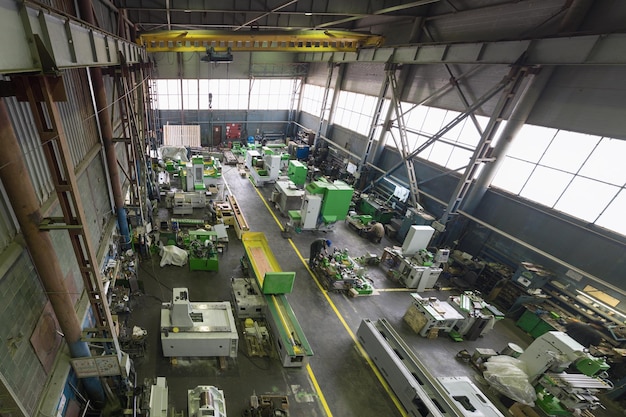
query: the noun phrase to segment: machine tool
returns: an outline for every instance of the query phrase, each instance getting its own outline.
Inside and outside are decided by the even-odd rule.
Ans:
[[[265,297],[267,313],[266,319],[271,328],[273,337],[279,357],[284,367],[306,367],[313,352],[285,295],[291,291],[295,277],[295,272],[283,272],[270,249],[264,234],[259,232],[245,232],[242,237],[242,242],[246,253],[242,261],[242,266],[249,268],[256,281],[259,289]]]
[[[585,348],[565,333],[553,331],[544,334],[535,340],[518,358],[526,365],[529,380],[535,387],[537,394],[536,404],[549,415],[569,415],[576,410],[594,409],[600,407],[601,403],[596,394],[612,389],[613,385],[603,377],[609,366],[603,358],[595,357],[589,354]]]
[[[238,334],[230,302],[190,302],[187,288],[173,288],[173,301],[169,303],[163,303],[161,311],[161,343],[164,356],[169,357],[236,357],[238,346]]]
[[[369,356],[380,370],[385,379],[409,414],[414,416],[442,417],[447,416],[470,417],[504,417],[499,411],[470,379],[466,377],[435,377],[431,375],[427,368],[385,319],[380,319],[375,322],[365,318],[361,323],[357,332],[357,338]]]
[[[337,221],[344,220],[347,216],[354,191],[352,187],[342,181],[338,181],[330,182],[323,178],[321,178],[308,184],[305,188],[305,192],[300,210],[292,210],[288,211],[289,219],[289,223],[296,231],[307,230],[328,230],[332,229]]]
[[[191,162],[186,163],[185,168],[181,170],[182,184],[186,192],[204,192],[209,185],[215,185],[221,182],[221,164],[219,160],[211,156],[205,157],[197,156],[192,158]]]
[[[287,216],[289,211],[298,209],[302,203],[302,198],[305,193],[303,186],[306,180],[306,176],[308,171],[307,166],[298,161],[290,160],[288,167],[288,180],[277,180],[272,193],[270,199],[284,216]]]
[[[217,271],[219,266],[218,261],[217,240],[218,242],[217,233],[218,232],[199,229],[200,230],[189,231],[189,241],[187,245],[187,249],[189,254],[189,266],[191,271],[199,270],[206,271]]]
[[[188,390],[188,417],[205,417],[209,416],[214,417],[226,417],[226,405],[223,391],[214,386],[198,386],[192,390]]]
[[[279,177],[281,170],[289,159],[289,155],[275,148],[263,147],[261,151],[255,150],[248,150],[246,153],[245,165],[249,170],[251,180],[255,186],[260,187],[270,182],[275,182]]]
[[[313,268],[316,275],[322,282],[328,291],[344,291],[351,295],[372,295],[375,289],[366,276],[366,270],[362,267],[353,259],[349,255],[347,249],[341,250],[335,248],[332,252],[321,259],[315,261]]]

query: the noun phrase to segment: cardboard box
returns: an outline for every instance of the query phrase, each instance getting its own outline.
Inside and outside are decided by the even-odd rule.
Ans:
[[[530,406],[519,403],[514,403],[508,410],[510,414],[514,417],[540,417],[538,413]]]

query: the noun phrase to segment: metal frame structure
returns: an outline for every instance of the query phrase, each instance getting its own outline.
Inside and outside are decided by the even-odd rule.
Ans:
[[[131,63],[136,63],[145,58],[145,50],[140,46],[85,23],[72,16],[66,15],[37,3],[2,0],[0,4],[0,31],[3,41],[0,47],[0,74],[32,72],[55,73],[62,69],[118,65],[120,64],[118,51]]]
[[[14,78],[18,84],[18,91],[24,91],[26,101],[30,106],[59,202],[63,214],[62,218],[53,218],[43,219],[39,229],[46,230],[67,230],[69,234],[95,320],[95,328],[85,329],[83,334],[85,342],[109,344],[121,363],[121,352],[112,317],[106,298],[93,240],[89,231],[88,224],[72,161],[68,142],[63,129],[59,112],[55,102],[64,99],[64,89],[60,78],[51,78],[47,76],[23,76]]]

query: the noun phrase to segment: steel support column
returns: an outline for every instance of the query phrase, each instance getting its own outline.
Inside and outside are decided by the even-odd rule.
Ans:
[[[321,105],[320,114],[318,124],[318,126],[314,140],[314,147],[317,147],[318,141],[321,136],[326,134],[326,129],[323,129],[324,117],[326,113],[328,101],[329,92],[333,74],[335,66],[332,62],[328,62],[328,72],[323,98]]]
[[[119,231],[122,238],[122,248],[128,248],[131,242],[126,211],[124,207],[124,197],[122,191],[117,158],[113,136],[113,132],[109,110],[106,91],[103,78],[102,70],[97,67],[91,67],[89,70],[93,88],[100,130],[100,134],[105,154],[112,192]],[[92,4],[90,0],[78,1],[82,20],[94,25],[95,20],[93,16],[92,8]]]
[[[378,145],[374,152],[371,151],[375,140],[376,126],[380,123],[381,115],[389,85],[389,78],[385,76],[385,79],[381,85],[376,104],[374,113],[370,127],[365,151],[360,163],[358,164],[358,168],[356,174],[357,180],[361,176],[363,169],[370,159],[374,160],[380,153],[381,144],[384,140],[384,136],[387,131],[385,128],[381,129],[381,133],[378,139]],[[383,126],[387,126],[390,120],[392,108],[390,107],[385,115]]]
[[[409,155],[409,147],[406,134],[406,127],[403,113],[401,107],[401,88],[398,84],[395,73],[396,71],[396,64],[389,64],[386,70],[386,74],[392,94],[391,105],[396,115],[396,121],[400,137],[400,152],[407,170],[407,176],[409,184],[410,198],[411,205],[418,208],[418,189],[416,176],[412,158]]]
[[[442,225],[446,225],[451,216],[455,215],[457,210],[462,203],[470,188],[472,181],[480,166],[488,160],[492,142],[498,127],[503,119],[504,115],[510,108],[516,98],[519,89],[528,72],[527,68],[516,66],[510,70],[509,76],[512,80],[508,87],[503,91],[498,102],[495,107],[487,126],[481,137],[471,158],[469,163],[457,185],[446,208],[443,213],[439,221]]]
[[[471,190],[468,194],[464,205],[463,210],[471,214],[473,214],[496,174],[503,162],[513,140],[519,131],[524,125],[531,111],[548,81],[553,73],[554,67],[544,67],[536,74],[532,75],[511,113],[506,125],[500,135],[497,144],[491,153],[491,162],[485,165]]]
[[[47,296],[50,301],[70,351],[70,355],[75,358],[91,356],[87,343],[81,341],[82,333],[81,323],[74,310],[74,305],[64,281],[64,275],[59,264],[53,243],[48,232],[40,229],[40,225],[43,219],[38,199],[32,183],[27,167],[4,102],[0,100],[0,138],[3,148],[0,154],[0,165],[5,168],[0,170],[0,178],[5,188],[8,198],[11,203],[30,254]],[[103,388],[98,378],[90,378],[85,381],[89,397],[94,403],[100,406],[104,405],[105,397]]]
[[[511,81],[511,77],[510,74],[503,78],[500,82],[478,99],[469,107],[467,109],[452,120],[438,132],[430,137],[427,141],[409,154],[406,158],[412,158],[416,156],[424,150],[433,144],[445,134],[452,129],[466,117],[492,98],[508,85]],[[404,165],[404,161],[401,161],[392,166],[386,173],[375,180],[364,189],[364,191],[377,184],[400,167]]]

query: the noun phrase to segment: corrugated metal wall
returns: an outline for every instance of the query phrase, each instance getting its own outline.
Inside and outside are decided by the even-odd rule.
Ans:
[[[99,145],[99,137],[91,98],[86,70],[82,69],[72,69],[63,72],[63,79],[66,91],[67,101],[58,103],[58,108],[62,119],[63,127],[70,149],[74,166],[78,166],[92,148]]]
[[[18,139],[27,166],[29,171],[31,180],[40,202],[43,203],[54,194],[54,188],[43,152],[41,147],[41,143],[30,108],[27,103],[18,102],[14,97],[4,98],[12,122],[13,128]]]
[[[3,184],[0,181],[0,253],[6,249],[8,245],[12,242],[19,229],[19,227],[9,203]],[[0,169],[5,169],[4,167],[0,167]]]

